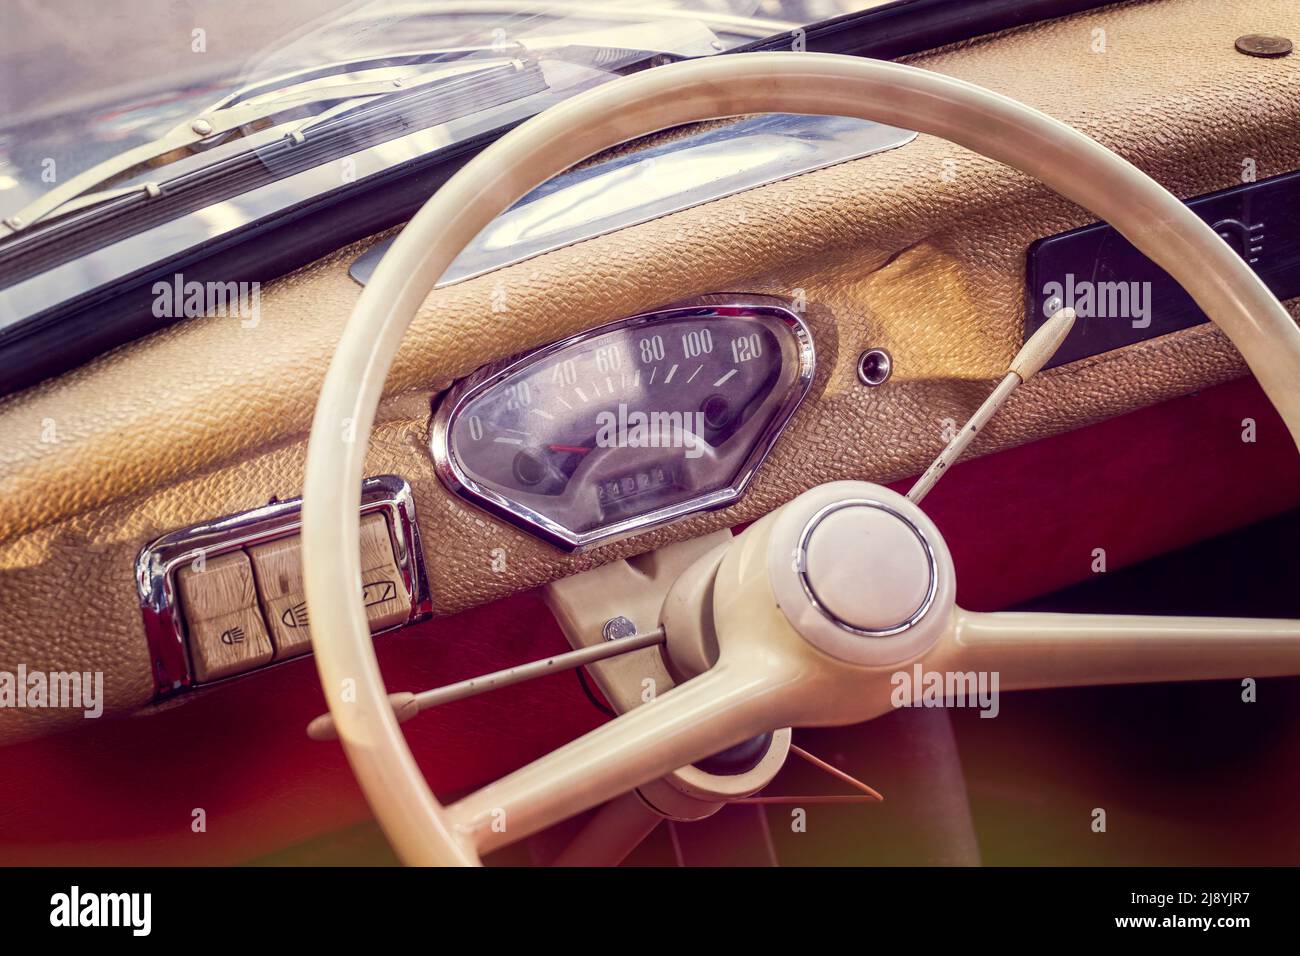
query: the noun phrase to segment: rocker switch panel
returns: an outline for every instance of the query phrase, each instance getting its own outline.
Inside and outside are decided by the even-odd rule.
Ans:
[[[311,653],[312,649],[302,567],[301,499],[272,500],[264,506],[171,531],[147,544],[136,557],[136,584],[155,680],[155,700]],[[433,607],[426,576],[412,488],[400,475],[366,477],[361,486],[359,551],[363,598],[370,631],[374,634],[394,630],[431,616]]]

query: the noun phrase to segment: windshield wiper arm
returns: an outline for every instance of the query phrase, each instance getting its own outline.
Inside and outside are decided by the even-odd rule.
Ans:
[[[303,121],[285,135],[292,143],[300,143],[308,130],[386,97],[423,91],[436,83],[511,64],[519,71],[543,54],[612,71],[628,65],[637,57],[665,51],[655,46],[676,47],[685,40],[692,53],[716,52],[716,37],[701,24],[674,24],[666,31],[649,30],[645,26],[599,29],[541,37],[527,41],[433,50],[332,63],[259,82],[236,91],[152,141],[124,151],[75,176],[32,201],[16,213],[0,221],[0,242],[43,222],[136,193],[155,199],[162,193],[159,181],[129,182],[150,169],[168,165],[231,141],[299,118]],[[350,74],[364,74],[364,78],[346,79]]]
[[[157,139],[126,150],[65,181],[1,222],[0,240],[27,229],[56,215],[64,215],[132,193],[159,194],[161,188],[155,180],[118,187],[112,185],[135,177],[149,169],[170,164],[250,133],[275,126],[299,116],[304,121],[286,135],[299,143],[304,131],[323,119],[333,118],[382,96],[419,90],[433,83],[471,72],[499,67],[510,60],[502,58],[443,61],[429,74],[393,67],[385,68],[392,76],[357,82],[344,81],[315,84],[283,95],[229,98],[175,127]],[[311,114],[312,108],[323,108],[322,112]]]

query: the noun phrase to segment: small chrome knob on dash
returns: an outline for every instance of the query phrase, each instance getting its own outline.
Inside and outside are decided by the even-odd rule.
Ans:
[[[873,387],[884,384],[892,374],[893,368],[893,362],[890,353],[882,348],[872,348],[864,351],[860,354],[857,365],[857,375],[862,384]]]

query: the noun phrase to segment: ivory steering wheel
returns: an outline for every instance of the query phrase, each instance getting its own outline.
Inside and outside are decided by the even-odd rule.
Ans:
[[[303,500],[304,574],[317,666],[328,705],[357,779],[394,849],[406,864],[477,864],[480,856],[757,734],[781,727],[852,724],[889,711],[890,674],[919,662],[929,671],[998,670],[1002,689],[1174,680],[1255,677],[1300,673],[1300,623],[1294,621],[967,612],[955,605],[952,564],[939,533],[919,509],[883,488],[860,482],[821,486],[760,520],[738,537],[717,567],[713,614],[720,656],[713,668],[448,807],[438,803],[414,760],[389,704],[363,608],[359,554],[359,504],[366,445],[388,370],[409,323],[448,266],[483,227],[526,193],[582,159],[628,140],[676,125],[744,114],[778,112],[856,117],[932,134],[1019,169],[1106,221],[1179,282],[1235,345],[1300,444],[1300,330],[1267,287],[1212,229],[1146,174],[1085,135],[1019,102],[962,81],[909,66],[846,56],[805,53],[753,53],[671,64],[612,81],[548,109],[503,137],[462,168],[415,215],[383,258],[343,331],[320,394],[310,438]],[[888,638],[836,633],[791,596],[786,568],[800,532],[826,503],[867,497],[919,529],[930,551],[935,597],[914,625]],[[898,554],[848,547],[844,555],[857,575],[915,576],[919,572]]]

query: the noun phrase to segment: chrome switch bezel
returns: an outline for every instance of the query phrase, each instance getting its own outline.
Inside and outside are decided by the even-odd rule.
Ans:
[[[301,497],[268,503],[264,506],[173,531],[150,542],[138,554],[135,566],[136,581],[155,685],[155,701],[197,686],[208,687],[261,672],[276,665],[311,656],[309,652],[278,660],[242,673],[201,683],[195,679],[189,652],[184,617],[177,599],[175,572],[201,555],[207,560],[250,546],[288,537],[301,529]],[[406,621],[374,633],[387,633],[431,616],[432,606],[412,491],[408,481],[396,475],[382,475],[363,480],[358,518],[377,511],[385,514],[394,550],[394,557],[411,607]]]

